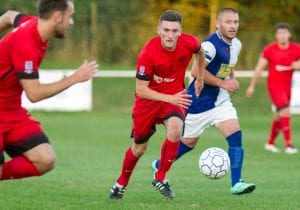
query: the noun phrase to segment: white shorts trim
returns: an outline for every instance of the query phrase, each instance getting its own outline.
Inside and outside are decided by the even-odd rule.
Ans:
[[[188,138],[199,137],[203,132],[206,128],[213,126],[217,127],[220,122],[231,119],[238,119],[236,109],[235,109],[230,101],[227,101],[208,111],[197,114],[192,114],[188,113],[185,120],[185,125],[183,138]]]

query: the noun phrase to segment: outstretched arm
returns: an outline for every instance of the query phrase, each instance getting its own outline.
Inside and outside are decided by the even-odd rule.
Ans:
[[[269,62],[268,61],[266,58],[260,57],[254,71],[254,75],[250,82],[250,83],[246,91],[246,97],[250,98],[251,97],[253,96],[255,89],[257,83],[260,78],[263,71],[268,65]]]
[[[82,82],[86,81],[90,79],[94,76],[97,71],[98,65],[95,61],[90,62],[84,61],[84,63],[80,66],[76,72],[69,76],[64,78],[61,80],[53,83],[45,84],[41,84],[38,79],[21,79],[20,82],[28,98],[31,102],[37,102],[55,95],[63,91],[73,85]]]
[[[21,14],[17,11],[9,10],[8,9],[5,13],[0,16],[0,33],[7,29],[11,28],[13,26],[14,22],[15,19],[18,14]]]

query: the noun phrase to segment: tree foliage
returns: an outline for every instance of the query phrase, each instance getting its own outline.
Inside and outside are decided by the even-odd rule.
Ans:
[[[300,25],[298,24],[300,15],[300,0],[280,0],[276,1],[262,0],[250,1],[252,0],[137,0],[127,0],[123,1],[109,0],[75,0],[75,12],[74,16],[75,24],[74,28],[70,32],[69,36],[65,41],[59,40],[52,41],[50,45],[48,59],[56,62],[67,63],[73,62],[77,63],[85,58],[96,59],[101,63],[115,65],[134,66],[139,51],[145,42],[152,37],[156,35],[156,28],[158,23],[159,15],[164,11],[168,9],[177,9],[183,16],[183,28],[184,32],[191,33],[197,36],[202,40],[211,33],[210,26],[216,20],[209,20],[213,16],[213,4],[219,9],[223,7],[234,7],[239,11],[240,17],[240,28],[238,36],[243,43],[243,47],[238,65],[238,69],[252,69],[255,64],[263,46],[274,40],[274,34],[273,27],[278,22],[287,22],[293,27],[293,40],[299,41]],[[36,14],[36,1],[4,0],[0,0],[2,13],[7,9],[15,9],[25,13]],[[96,13],[92,13],[93,9]]]

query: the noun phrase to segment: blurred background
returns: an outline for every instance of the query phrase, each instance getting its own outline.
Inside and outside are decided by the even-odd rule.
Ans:
[[[293,32],[293,38],[296,42],[300,40],[300,26],[299,22],[300,14],[300,0],[279,0],[275,1],[261,0],[251,1],[253,0],[201,0],[125,0],[121,1],[113,0],[75,0],[75,25],[68,36],[65,40],[55,40],[50,43],[49,51],[45,60],[44,60],[42,68],[73,68],[79,64],[84,58],[93,59],[97,59],[101,65],[101,69],[134,69],[137,55],[144,42],[156,34],[156,28],[159,16],[165,9],[177,9],[183,16],[183,31],[198,36],[201,41],[210,33],[214,31],[214,22],[217,10],[223,7],[232,7],[238,9],[240,16],[240,29],[238,37],[243,43],[243,48],[239,60],[237,70],[249,69],[253,69],[262,47],[268,43],[274,40],[273,26],[280,21],[288,22],[292,26]],[[32,0],[28,1],[12,0],[0,0],[2,13],[7,9],[15,9],[22,12],[32,14],[36,14],[36,1]]]
[[[215,31],[215,22],[217,11],[224,7],[232,7],[238,10],[240,15],[240,26],[238,37],[243,42],[243,47],[239,59],[236,70],[253,70],[263,47],[274,40],[274,32],[273,28],[276,23],[284,21],[290,24],[293,30],[293,41],[300,42],[300,0],[279,0],[275,1],[261,0],[184,0],[125,0],[121,1],[113,0],[75,0],[74,26],[65,39],[54,39],[50,42],[47,54],[40,69],[75,69],[86,59],[92,60],[96,59],[100,65],[100,70],[134,70],[138,53],[147,40],[155,36],[160,14],[167,9],[177,9],[183,16],[183,31],[197,36],[201,40],[205,39],[209,34]],[[130,112],[134,98],[135,80],[133,76],[129,78],[108,78],[98,77],[93,80],[91,98],[93,111],[118,112]],[[255,112],[271,114],[269,101],[265,89],[265,81],[261,78],[253,99],[251,100],[245,98],[245,90],[249,83],[250,78],[239,78],[241,89],[232,99],[238,110],[244,109],[246,113]],[[11,9],[35,15],[37,15],[36,0],[25,1],[15,0],[0,0],[1,12]],[[81,95],[77,95],[78,100],[84,100]],[[0,34],[2,37],[6,32]]]

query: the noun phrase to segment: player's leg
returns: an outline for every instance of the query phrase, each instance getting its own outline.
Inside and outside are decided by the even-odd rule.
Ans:
[[[13,158],[2,165],[2,173],[1,180],[12,179],[18,179],[33,176],[39,176],[51,170],[54,166],[56,158],[52,146],[51,146],[47,137],[44,133],[39,123],[31,118],[27,118],[23,120],[15,123],[13,129],[5,135],[5,151]]]
[[[209,127],[212,121],[213,112],[215,112],[212,110],[204,113],[194,114],[187,114],[185,119],[183,137],[181,138],[179,146],[177,155],[175,159],[176,160],[177,160],[187,153],[194,149],[199,139],[199,137],[207,127]],[[152,163],[151,167],[154,172],[156,172],[158,168],[159,160],[154,160]]]
[[[169,198],[173,198],[175,197],[175,193],[173,191],[170,187],[169,183],[166,179],[166,174],[175,160],[178,150],[180,139],[182,132],[183,124],[183,120],[180,118],[176,116],[171,116],[171,117],[164,121],[165,127],[166,125],[167,134],[166,138],[162,146],[161,151],[160,161],[158,166],[158,170],[155,174],[154,176],[154,180],[152,182],[153,186],[157,188],[163,196]]]
[[[131,136],[134,141],[132,145],[127,149],[124,156],[123,161],[122,169],[117,181],[113,186],[110,191],[110,199],[122,199],[132,173],[140,157],[143,155],[147,148],[149,138],[155,133],[155,113],[156,111],[154,107],[153,109],[135,109],[133,113],[133,121],[132,132]]]
[[[298,152],[298,150],[297,149],[293,147],[292,143],[291,132],[291,117],[289,109],[290,100],[291,96],[291,90],[290,88],[282,89],[277,89],[270,87],[268,89],[270,97],[272,102],[275,106],[277,110],[277,115],[279,116],[280,122],[280,128],[283,133],[285,144],[286,150],[285,148],[286,153],[290,154],[294,154]]]
[[[285,107],[278,110],[278,114],[280,118],[281,131],[282,130],[285,141],[285,152],[288,154],[294,154],[298,153],[298,151],[297,149],[293,147],[291,133],[291,117],[289,109],[289,107]]]
[[[241,174],[243,164],[244,152],[242,145],[242,132],[241,132],[239,123],[237,119],[228,119],[218,124],[218,128],[226,138],[226,139],[228,143],[228,154],[230,159],[231,167],[231,177],[232,185],[231,192],[234,194],[239,194],[248,193],[252,192],[255,188],[255,185],[252,183],[246,183],[242,181]]]
[[[122,199],[122,198],[124,194],[130,178],[138,161],[140,158],[145,152],[147,148],[148,142],[143,143],[141,144],[137,144],[133,142],[132,146],[127,149],[124,156],[122,168],[121,173],[115,184],[112,188],[110,194],[110,199]]]
[[[270,132],[268,141],[265,145],[264,147],[266,151],[270,151],[276,153],[280,152],[280,148],[279,150],[275,145],[275,141],[281,129],[281,123],[279,115],[278,115],[276,111],[274,114],[274,118],[272,122]]]

